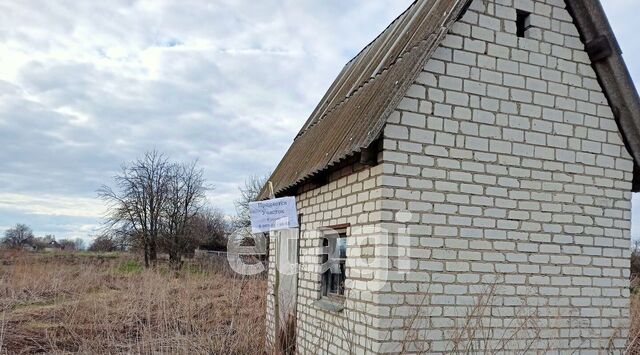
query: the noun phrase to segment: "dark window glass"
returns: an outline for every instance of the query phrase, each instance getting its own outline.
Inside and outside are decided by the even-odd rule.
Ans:
[[[337,235],[328,235],[323,238],[323,242],[324,252],[322,258],[323,264],[327,267],[323,274],[322,281],[322,292],[323,296],[344,296],[346,275],[346,252],[347,246],[346,233],[341,233]]]

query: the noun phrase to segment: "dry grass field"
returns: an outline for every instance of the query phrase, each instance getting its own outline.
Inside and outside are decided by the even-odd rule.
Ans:
[[[262,278],[240,278],[221,265],[188,263],[179,273],[161,265],[153,270],[144,270],[133,256],[125,254],[40,254],[0,251],[0,354],[41,353],[214,353],[257,354],[264,352],[264,327],[266,281]]]
[[[632,294],[631,305],[630,307],[631,325],[629,332],[628,354],[640,354],[640,296],[636,294]]]
[[[181,271],[174,271],[162,264],[152,270],[145,270],[131,254],[60,253],[56,254],[0,251],[0,354],[47,353],[59,354],[78,353],[94,354],[98,353],[235,354],[264,354],[266,280],[262,277],[242,278],[230,271],[223,263],[204,263],[188,262]],[[631,326],[628,353],[640,355],[640,296],[634,295],[631,301]],[[473,313],[460,332],[461,337],[476,338],[482,329],[476,329]],[[453,342],[464,354],[468,341],[457,341],[454,336]],[[522,322],[531,323],[529,317]]]

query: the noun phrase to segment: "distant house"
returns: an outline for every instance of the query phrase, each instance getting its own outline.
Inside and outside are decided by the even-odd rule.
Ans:
[[[64,250],[64,247],[59,243],[55,240],[51,240],[45,245],[44,250],[45,251],[50,251],[48,252],[55,251],[59,251]]]
[[[520,353],[624,352],[629,326],[629,264],[631,192],[640,190],[640,101],[599,0],[418,0],[345,66],[291,145],[270,178],[276,197],[295,195],[301,229],[276,232],[270,237],[267,309],[267,343],[271,348],[287,346],[302,354],[499,352]],[[291,273],[282,270],[289,262],[300,266]],[[272,194],[264,188],[261,199]]]
[[[33,243],[31,242],[26,242],[22,245],[22,249],[26,251],[34,252],[38,250],[37,246]]]

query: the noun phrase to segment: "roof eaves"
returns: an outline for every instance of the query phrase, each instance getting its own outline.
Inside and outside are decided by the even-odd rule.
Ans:
[[[346,96],[334,105],[326,110],[315,122],[307,122],[303,128],[296,137],[296,139],[305,133],[338,107],[347,101],[361,89],[374,80],[397,63],[399,61],[403,59],[403,57],[420,46],[420,42],[408,48],[406,48],[388,65],[378,68],[371,76],[360,81],[357,84]],[[345,68],[355,60],[362,53],[366,50],[386,31],[397,21],[416,5],[419,0],[415,0],[412,4],[395,19],[391,24],[386,27],[384,31],[380,34],[345,65]],[[457,17],[458,20],[466,11],[473,0],[457,0],[456,2],[464,4],[460,8],[460,12]],[[428,41],[429,35],[421,40],[421,42]],[[444,27],[446,20],[446,15],[442,25]],[[437,38],[442,39],[441,34]]]
[[[296,138],[270,178],[273,182],[275,194],[280,194],[293,188],[367,147],[380,136],[387,118],[399,103],[407,89],[411,85],[435,50],[440,44],[450,27],[464,12],[472,0],[422,0],[420,5],[430,4],[428,10],[419,16],[420,20],[412,25],[413,16],[418,16],[410,11],[411,19],[403,18],[403,25],[410,25],[412,30],[398,35],[405,36],[402,46],[393,45],[388,51],[397,51],[385,64],[375,68],[378,73],[373,78],[362,76],[358,79],[366,78],[365,84],[358,85],[356,90],[347,91],[342,90],[347,98],[332,104],[333,109],[325,115],[317,116],[317,111],[313,115],[317,119],[304,134]],[[351,75],[374,69],[374,65],[368,64],[356,69],[348,68],[345,72]],[[259,196],[260,200],[268,197],[264,187]],[[380,59],[376,51],[371,54],[376,64]],[[336,82],[340,85],[346,78],[338,78]]]
[[[391,63],[380,68],[378,74],[367,80],[338,104],[333,106],[332,110],[311,125],[315,129],[309,129],[296,139],[272,174],[272,179],[281,170],[286,169],[290,162],[285,163],[288,157],[297,155],[291,152],[299,139],[304,139],[309,132],[315,132],[318,128],[313,126],[324,124],[325,117],[332,115],[334,110],[341,110],[342,105],[352,99],[356,99],[361,89],[374,84],[377,78],[383,76],[385,72],[396,71],[395,75],[396,79],[393,91],[385,94],[383,111],[378,112],[370,121],[376,121],[364,131],[366,127],[356,128],[361,132],[351,132],[361,137],[351,145],[348,151],[341,152],[327,152],[327,158],[322,166],[318,165],[302,174],[297,171],[288,174],[295,177],[290,176],[284,184],[274,182],[275,193],[279,194],[292,188],[343,160],[359,152],[378,137],[388,116],[396,107],[409,85],[415,80],[421,69],[445,36],[449,28],[466,10],[472,0],[439,0],[434,3],[441,4],[440,8],[448,6],[447,10],[440,14],[441,21],[427,35],[414,45],[402,49]],[[260,200],[268,197],[264,187],[259,195]],[[403,74],[399,76],[395,66],[407,66],[401,70]],[[433,11],[430,15],[431,21],[437,14]],[[434,23],[432,22],[423,22],[427,19],[423,18],[421,23]],[[274,181],[282,180],[280,175]],[[401,64],[407,57],[412,59],[406,59],[405,64]],[[444,5],[448,1],[450,5]],[[343,139],[342,143],[348,143]],[[313,160],[311,156],[306,158]]]

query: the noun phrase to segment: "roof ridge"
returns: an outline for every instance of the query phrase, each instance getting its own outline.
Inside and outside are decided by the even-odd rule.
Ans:
[[[357,65],[357,61],[360,56],[364,56],[367,51],[388,31],[393,31],[393,26],[403,19],[411,10],[415,8],[420,1],[432,1],[430,0],[413,0],[413,2],[403,11],[372,40],[345,64],[343,66],[338,78],[342,75],[342,73],[352,65]],[[355,93],[355,89],[352,89],[351,93],[340,100],[340,102],[335,104],[329,108],[326,108],[321,116],[313,119],[317,111],[325,100],[325,98],[322,99],[319,104],[310,115],[300,131],[296,135],[293,140],[295,140],[302,136],[307,131],[314,126],[329,112],[333,110],[348,97]],[[372,79],[377,73],[376,73],[360,83],[359,87],[363,86],[368,81]],[[330,87],[328,93],[335,84],[335,81]],[[326,100],[328,105],[332,100]]]
[[[405,91],[444,36],[452,23],[463,9],[461,5],[472,0],[416,0],[384,31],[343,69],[319,105],[303,127],[303,131],[296,137],[270,178],[274,183],[274,190],[279,193],[358,152],[363,147],[369,146],[379,133],[390,112],[396,107]],[[260,194],[264,198],[264,188]]]
[[[328,115],[344,103],[364,87],[394,66],[405,56],[420,46],[420,44],[428,40],[429,37],[437,32],[441,31],[445,27],[441,26],[433,30],[433,32],[427,34],[414,45],[406,49],[402,52],[387,66],[383,67],[377,72],[359,85],[341,100],[333,106],[325,111],[326,112],[312,124],[307,127],[303,132],[296,137],[296,139],[303,136],[311,129],[323,120]],[[414,4],[420,1],[416,0]]]
[[[386,66],[381,67],[380,69],[353,89],[338,102],[324,111],[324,113],[303,130],[293,139],[296,140],[303,136],[311,129],[322,121],[323,119],[342,105],[368,84],[377,78],[396,64],[401,59],[416,48],[423,42],[427,40],[430,36],[443,28],[444,22],[432,32],[424,35],[415,45],[404,49],[393,61]],[[364,48],[343,67],[344,68],[348,67],[354,60],[377,40],[400,19],[412,9],[420,0],[414,0],[411,5],[398,16],[372,41]],[[457,4],[459,0],[455,0]]]

